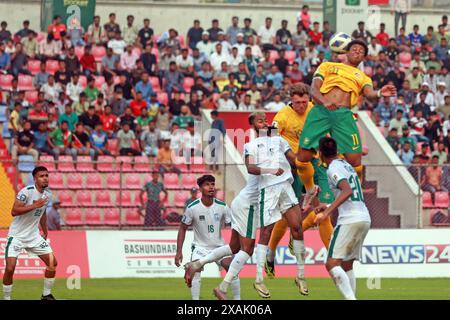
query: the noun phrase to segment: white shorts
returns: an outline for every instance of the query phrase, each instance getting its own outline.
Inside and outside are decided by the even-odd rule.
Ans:
[[[192,248],[191,261],[194,261],[206,256],[206,255],[210,253],[213,249],[209,249],[202,247],[192,245],[194,246]],[[218,266],[220,269],[221,267],[221,261],[227,257],[225,257],[215,262]]]
[[[28,254],[32,254],[38,256],[48,254],[53,252],[49,243],[43,238],[40,236],[31,241],[25,243],[18,239],[14,237],[8,237],[6,246],[5,251],[5,258],[12,257],[17,258],[24,248]]]
[[[232,202],[230,207],[232,212],[231,217],[231,228],[239,233],[243,237],[251,239],[256,239],[256,232],[258,228],[258,207],[257,203],[251,204],[248,200],[241,197],[236,197]]]
[[[285,212],[299,203],[291,184],[287,181],[271,186],[261,189],[259,197],[259,210],[260,226],[263,227],[268,226],[281,220],[282,216]]]
[[[370,228],[370,222],[359,222],[355,223],[339,225],[334,229],[329,248],[328,257],[335,259],[341,259],[345,261],[354,260],[352,259],[359,260],[361,256],[361,253],[364,240]]]

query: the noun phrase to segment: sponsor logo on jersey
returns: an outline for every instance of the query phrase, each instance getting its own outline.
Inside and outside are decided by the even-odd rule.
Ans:
[[[306,144],[306,145],[310,143],[310,139],[306,137],[305,139],[304,137],[304,144]]]
[[[216,222],[220,221],[220,217],[218,213],[214,213],[214,217],[215,221],[218,221]]]

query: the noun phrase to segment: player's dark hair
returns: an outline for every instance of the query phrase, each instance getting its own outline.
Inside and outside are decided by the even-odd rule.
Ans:
[[[336,142],[333,138],[329,137],[324,137],[320,139],[319,144],[319,150],[322,155],[328,158],[329,158],[337,156],[337,146]]]
[[[42,166],[38,166],[34,168],[32,172],[32,176],[35,177],[37,173],[45,171],[49,171],[48,170],[46,167]]]
[[[215,177],[211,175],[205,175],[201,176],[201,177],[197,179],[197,184],[200,188],[203,184],[203,183],[208,182],[215,182]]]
[[[260,111],[256,111],[252,113],[251,113],[248,118],[248,121],[250,125],[253,125],[254,119],[258,116],[262,114],[266,114],[264,112]]]
[[[347,51],[349,51],[350,50],[352,46],[357,44],[363,46],[365,51],[365,56],[367,56],[368,52],[368,47],[367,45],[364,41],[357,39],[353,40],[347,45]]]

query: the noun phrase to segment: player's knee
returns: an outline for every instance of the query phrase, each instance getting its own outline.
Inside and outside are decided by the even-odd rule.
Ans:
[[[51,272],[56,271],[57,263],[57,261],[55,257],[53,256],[52,255],[49,259],[49,260],[47,264],[46,270]]]

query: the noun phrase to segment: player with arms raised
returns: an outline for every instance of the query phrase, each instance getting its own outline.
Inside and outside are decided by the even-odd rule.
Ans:
[[[337,208],[339,214],[328,252],[328,258],[326,263],[326,267],[341,294],[348,300],[355,300],[356,288],[356,281],[353,270],[353,264],[354,260],[359,260],[364,240],[369,230],[371,221],[368,209],[365,204],[359,178],[352,166],[343,159],[338,157],[336,141],[332,138],[328,137],[324,137],[320,141],[319,149],[321,158],[328,166],[327,174],[329,183],[335,195],[335,201],[329,205],[323,204],[319,205],[316,209],[317,214],[315,221],[319,223],[328,218]]]
[[[32,173],[35,184],[27,186],[20,191],[17,196],[12,209],[13,220],[9,229],[5,251],[5,257],[6,265],[3,280],[3,288],[4,300],[10,300],[13,283],[13,277],[18,257],[23,249],[30,253],[37,255],[46,265],[43,294],[42,292],[41,300],[55,300],[51,292],[55,279],[57,262],[52,250],[47,240],[48,231],[47,227],[46,208],[48,201],[52,196],[51,192],[47,189],[49,177],[49,172],[45,167],[37,166]],[[40,236],[39,225],[41,226],[42,232]]]
[[[201,198],[194,201],[187,208],[182,218],[177,239],[177,252],[175,258],[175,263],[177,267],[181,265],[183,259],[182,250],[187,228],[192,225],[194,232],[194,239],[192,245],[192,252],[191,261],[196,261],[206,256],[213,250],[224,246],[225,244],[221,232],[223,225],[231,223],[231,215],[230,208],[223,202],[214,197],[216,191],[215,186],[215,178],[211,175],[205,175],[197,179],[197,183],[202,194]],[[201,282],[201,273],[197,272],[192,275],[192,279],[186,279],[187,285],[191,287],[192,300],[199,300],[200,296]],[[233,300],[240,300],[240,281],[237,276],[232,279],[230,283],[232,290]],[[231,262],[231,256],[218,261],[218,264],[227,270]]]
[[[371,79],[357,68],[367,55],[368,47],[362,40],[352,40],[347,47],[347,59],[346,63],[327,62],[321,63],[314,75],[311,93],[316,104],[309,113],[300,138],[300,146],[297,157],[297,163],[298,173],[307,191],[304,206],[308,205],[317,193],[319,188],[314,183],[314,169],[311,161],[317,149],[320,138],[329,133],[336,141],[339,149],[338,151],[355,170],[361,180],[363,168],[361,164],[362,150],[361,140],[354,115],[350,109],[356,105],[360,94],[369,99],[376,99],[382,96],[388,97],[396,94],[396,86],[386,85],[374,92]]]

